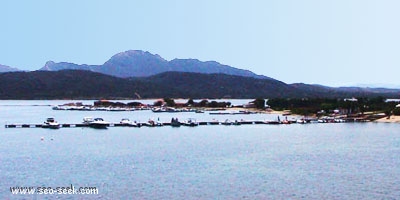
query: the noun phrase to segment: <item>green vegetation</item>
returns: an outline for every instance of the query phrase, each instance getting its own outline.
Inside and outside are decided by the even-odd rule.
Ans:
[[[272,109],[277,110],[291,110],[295,114],[305,115],[318,114],[322,115],[328,113],[332,113],[337,112],[341,114],[363,114],[366,112],[383,112],[389,114],[391,113],[396,114],[400,114],[400,109],[396,108],[397,103],[393,102],[385,102],[385,98],[381,97],[375,97],[373,98],[367,98],[345,99],[324,99],[320,98],[312,99],[305,98],[299,99],[285,99],[281,98],[268,100],[268,104]]]
[[[213,101],[209,102],[208,100],[201,100],[200,102],[196,102],[192,99],[189,99],[187,103],[182,104],[178,104],[171,98],[164,98],[163,100],[159,100],[155,102],[154,102],[153,106],[158,106],[177,107],[201,107],[220,108],[230,107],[232,102],[221,102]]]
[[[261,97],[270,99],[279,98],[294,98],[298,99],[305,98],[313,99],[320,98],[324,100],[326,98],[330,99],[350,97],[352,96],[374,98],[380,95],[386,98],[399,98],[400,90],[392,89],[348,88],[334,88],[303,84],[286,84],[277,80],[245,77],[222,74],[207,74],[175,72],[168,72],[144,78],[119,78],[89,71],[67,70],[53,72],[47,71],[21,72],[0,73],[0,99],[85,99],[115,99],[158,98],[168,97],[173,98],[190,98],[201,99],[205,98],[216,99],[225,98],[248,99],[253,99],[257,97]],[[333,109],[337,102],[323,101],[317,106],[321,106],[325,109]],[[264,107],[260,98],[257,104],[259,108]],[[207,106],[206,102],[199,102],[203,107]],[[208,102],[213,106],[218,106],[212,102]],[[173,103],[167,99],[166,103]],[[289,104],[284,107],[290,107]],[[189,104],[193,105],[192,101]],[[308,107],[311,105],[304,105]]]
[[[173,99],[169,98],[165,98],[163,99],[166,104],[166,106],[170,107],[174,107],[176,105]]]
[[[393,111],[394,116],[395,115],[398,115],[399,117],[400,113],[400,108],[395,108]]]
[[[265,109],[265,99],[261,98],[259,98],[255,99],[254,101],[252,101],[257,109]]]

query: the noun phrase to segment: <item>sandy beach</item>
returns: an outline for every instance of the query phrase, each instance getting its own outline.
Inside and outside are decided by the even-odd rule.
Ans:
[[[391,116],[390,119],[387,119],[387,117],[384,117],[382,118],[374,121],[376,122],[391,123],[400,123],[400,116]]]

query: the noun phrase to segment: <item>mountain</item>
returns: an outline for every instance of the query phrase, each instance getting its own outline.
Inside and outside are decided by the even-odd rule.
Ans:
[[[120,53],[113,56],[98,69],[98,72],[118,77],[145,77],[153,75],[164,72],[173,70],[168,67],[168,61],[162,58],[158,55],[154,55],[150,53],[137,50],[133,50]]]
[[[208,74],[221,73],[231,75],[267,79],[271,79],[271,78],[253,73],[253,72],[236,68],[213,61],[202,62],[196,59],[176,59],[169,61],[165,60],[161,56],[138,50],[131,50],[129,51],[122,52],[113,56],[102,65],[79,65],[65,62],[57,63],[50,61],[43,67],[39,70],[46,71],[56,71],[68,69],[82,70],[86,70],[105,74],[123,78],[132,77],[146,77],[170,71],[183,72],[190,72]]]
[[[400,89],[400,85],[398,84],[391,84],[379,83],[376,83],[372,84],[358,84],[354,85],[354,87],[369,88],[381,88],[396,89]]]
[[[205,74],[199,73],[177,72],[167,72],[148,77],[142,79],[148,83],[155,83],[169,88],[173,88],[175,93],[171,93],[169,97],[198,98],[247,98],[268,97],[272,98],[281,97],[286,97],[294,93],[293,88],[282,82],[274,80],[239,76],[223,74]]]
[[[5,65],[1,65],[0,63],[0,73],[10,72],[19,71],[21,71],[19,69],[11,67]]]
[[[92,71],[96,71],[99,66],[97,65],[80,65],[72,63],[64,62],[56,63],[52,61],[47,61],[49,62],[46,62],[45,66],[40,69],[42,71],[51,71],[68,70],[66,69],[73,70],[83,70]]]
[[[120,78],[95,72],[80,70],[63,70],[59,71],[49,71],[17,72],[0,74],[0,99],[95,99],[106,98],[110,99],[133,98],[161,98],[165,97],[178,98],[249,98],[266,96],[273,97],[283,97],[293,92],[289,86],[279,81],[221,74],[208,74],[177,72],[167,72],[148,77],[130,78]]]
[[[164,92],[169,89],[161,85],[157,85],[145,83],[139,80],[130,80],[124,79],[89,71],[71,70],[63,70],[54,72],[44,71],[22,72],[13,72],[0,74],[0,99],[89,99],[112,98],[137,98],[137,95],[143,95],[144,98],[152,96],[161,96],[168,95]]]
[[[325,98],[330,97],[328,98],[335,97],[370,97],[383,96],[394,97],[398,98],[400,95],[400,89],[396,89],[374,88],[348,87],[329,87],[321,85],[310,85],[302,83],[295,83],[289,85],[297,90],[297,94],[303,97],[311,97],[315,98],[316,97]]]
[[[263,79],[223,74],[209,74],[178,72],[166,72],[148,77],[120,78],[95,72],[78,70],[62,70],[60,71],[9,72],[0,74],[0,99],[98,99],[105,98],[109,99],[138,98],[162,98],[166,97],[173,98],[256,98],[331,98],[370,97],[381,96],[389,98],[398,98],[400,90],[384,89],[342,88],[334,88],[316,85],[296,84],[289,85],[279,81],[268,79]]]
[[[227,65],[223,65],[215,61],[209,61],[203,62],[196,59],[175,59],[171,61],[169,61],[169,65],[171,69],[170,71],[184,72],[188,72],[208,74],[223,74],[240,76],[267,79],[272,79],[266,76],[258,75],[248,70],[245,70],[232,67]]]

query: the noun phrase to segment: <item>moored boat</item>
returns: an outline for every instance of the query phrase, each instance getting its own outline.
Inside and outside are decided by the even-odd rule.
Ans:
[[[295,122],[298,124],[303,124],[310,123],[311,120],[304,119],[302,118],[303,119],[299,119]]]
[[[190,118],[182,124],[185,126],[189,126],[192,127],[200,125],[199,124],[194,118]]]
[[[171,121],[171,126],[174,127],[180,127],[181,125],[181,124],[178,119],[179,118],[172,118]]]
[[[163,123],[159,121],[160,120],[155,121],[151,119],[149,119],[147,123],[144,124],[147,126],[152,127],[159,126],[163,126]]]
[[[120,124],[121,124],[131,127],[140,127],[140,124],[135,121],[131,122],[133,121],[131,121],[127,118],[123,118],[122,120],[121,118]]]
[[[225,121],[220,124],[224,125],[232,125],[233,123],[228,119],[225,120]]]
[[[104,121],[104,119],[102,118],[98,118],[86,117],[83,119],[83,123],[86,124],[90,125],[88,126],[90,127],[100,129],[105,129],[111,124],[108,122]]]
[[[54,118],[47,118],[43,125],[42,126],[43,128],[58,129],[60,128],[60,124],[56,121],[55,120]]]
[[[237,120],[236,120],[231,124],[236,125],[241,125],[241,122]]]

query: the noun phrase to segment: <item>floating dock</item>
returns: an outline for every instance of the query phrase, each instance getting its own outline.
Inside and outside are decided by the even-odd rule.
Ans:
[[[226,125],[224,126],[231,125],[233,126],[238,125],[242,125],[263,124],[284,124],[282,123],[277,122],[255,121],[239,121],[225,122],[211,121],[209,122],[198,122],[196,123],[200,126],[211,125]],[[133,126],[129,124],[115,123],[111,123],[107,126],[110,127],[155,127],[172,126],[170,122],[165,122],[167,123],[162,123],[158,125],[153,125],[153,126],[147,123],[137,123],[138,126]],[[49,128],[43,124],[7,124],[6,123],[5,128]],[[73,128],[86,127],[90,127],[90,124],[81,123],[78,123],[74,124],[60,124],[59,128]],[[185,122],[180,122],[181,126],[185,126]]]
[[[301,124],[312,124],[317,122],[312,122],[308,121],[303,123],[299,123],[295,121],[239,121],[222,122],[216,121],[209,121],[207,122],[197,122],[197,125],[201,126],[210,125],[222,125],[226,126],[233,125],[231,126],[244,125],[254,125],[259,124],[274,125]],[[117,123],[111,123],[106,127],[154,127],[173,126],[170,122],[167,122],[163,123],[151,125],[147,123],[137,123],[137,126],[133,126],[129,124]],[[7,124],[6,123],[5,128],[50,128],[43,124]],[[74,124],[60,124],[59,128],[72,128],[87,127],[91,127],[90,124],[84,123],[78,123]],[[358,119],[351,119],[353,120],[348,120],[343,123],[354,122],[367,122],[370,120]],[[182,126],[186,126],[184,122],[180,122],[181,127]]]

